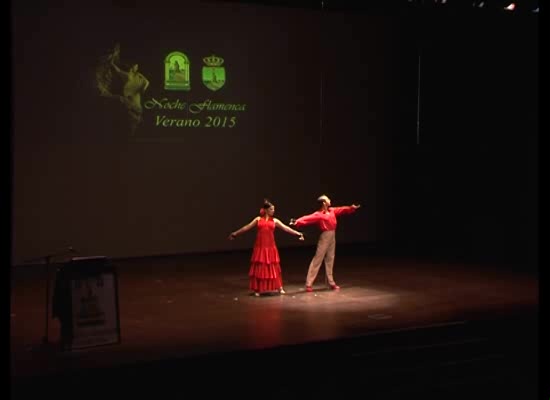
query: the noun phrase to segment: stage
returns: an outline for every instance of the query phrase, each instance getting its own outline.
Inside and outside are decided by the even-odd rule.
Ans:
[[[48,346],[41,345],[45,327],[45,283],[43,266],[18,267],[12,271],[10,330],[11,370],[14,398],[31,397],[32,386],[56,390],[56,397],[70,396],[79,381],[82,385],[92,379],[108,381],[124,394],[171,393],[180,386],[195,387],[199,376],[210,376],[213,383],[208,392],[249,394],[263,380],[276,379],[276,384],[262,398],[316,395],[332,397],[364,388],[371,398],[396,398],[429,391],[434,397],[455,395],[497,388],[504,394],[521,393],[524,399],[534,398],[538,382],[538,278],[534,269],[495,262],[466,261],[376,253],[360,245],[338,245],[334,276],[341,289],[335,292],[326,287],[323,266],[314,286],[314,293],[305,293],[304,280],[314,247],[280,249],[286,295],[252,296],[248,288],[248,251],[122,260],[113,260],[117,272],[121,336],[120,344],[64,352],[59,350],[59,321],[49,318]],[[215,384],[235,375],[240,377],[229,387],[220,387]],[[277,371],[274,379],[263,376],[269,372]],[[52,267],[51,290],[55,271]],[[240,361],[249,367],[243,371]],[[281,361],[285,367],[274,366]]]

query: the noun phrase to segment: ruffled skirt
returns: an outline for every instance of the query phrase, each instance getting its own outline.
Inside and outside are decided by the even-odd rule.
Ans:
[[[277,291],[283,287],[281,268],[279,263],[267,264],[266,263],[252,262],[249,272],[250,289],[255,292],[260,292],[258,293]]]

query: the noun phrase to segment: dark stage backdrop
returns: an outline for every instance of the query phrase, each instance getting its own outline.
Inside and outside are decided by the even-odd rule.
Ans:
[[[311,10],[210,2],[143,1],[123,2],[52,1],[13,4],[13,156],[12,265],[71,246],[83,254],[127,257],[247,249],[253,244],[253,231],[231,243],[226,235],[254,218],[265,196],[277,205],[276,215],[284,222],[314,210],[316,196],[326,192],[337,206],[359,202],[363,207],[356,215],[340,218],[340,242],[376,242],[390,239],[395,225],[392,219],[398,177],[395,168],[395,143],[414,146],[417,58],[410,27],[396,16],[355,16]],[[281,232],[276,236],[280,246],[314,246],[318,231],[306,228],[306,243]]]
[[[408,237],[413,238],[417,248],[428,248],[458,256],[479,256],[516,262],[523,267],[536,265],[538,252],[538,161],[539,76],[538,63],[538,14],[528,13],[491,12],[487,11],[458,14],[437,14],[424,18],[419,33],[419,47],[421,51],[419,141],[409,162],[410,183],[408,192],[415,194],[406,205],[409,222],[402,225],[408,227]]]
[[[441,251],[453,255],[477,254],[535,260],[538,248],[538,14],[483,10],[426,9],[413,12],[338,11],[325,9],[272,7],[234,2],[152,1],[76,2],[53,0],[13,5],[12,154],[12,265],[71,246],[84,254],[129,257],[247,249],[253,245],[254,231],[230,243],[226,235],[255,217],[265,196],[277,205],[276,215],[283,221],[314,211],[316,196],[326,192],[337,206],[359,202],[363,207],[354,215],[339,219],[339,243],[389,243],[423,251]],[[280,247],[316,245],[317,229],[305,228],[305,244],[282,232],[276,235]],[[139,67],[133,76],[125,75],[135,64]]]

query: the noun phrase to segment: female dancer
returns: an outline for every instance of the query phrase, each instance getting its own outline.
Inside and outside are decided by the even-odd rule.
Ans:
[[[274,232],[275,228],[279,228],[288,233],[298,236],[300,241],[305,239],[302,233],[287,226],[278,219],[273,217],[275,212],[275,206],[267,200],[264,200],[264,204],[260,210],[260,216],[255,217],[250,223],[233,232],[229,236],[229,240],[233,240],[236,236],[249,230],[256,226],[257,228],[257,234],[251,258],[251,264],[249,272],[249,285],[255,296],[260,296],[261,293],[277,291],[281,294],[285,294],[283,286],[279,255],[274,236]]]

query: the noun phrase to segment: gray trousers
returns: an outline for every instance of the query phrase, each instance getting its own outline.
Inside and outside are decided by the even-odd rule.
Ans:
[[[330,285],[334,285],[335,283],[333,276],[333,267],[334,263],[336,242],[335,237],[335,230],[330,231],[323,231],[320,236],[317,245],[317,250],[309,266],[306,282],[306,286],[311,286],[315,280],[319,271],[321,265],[324,260],[327,280]]]

